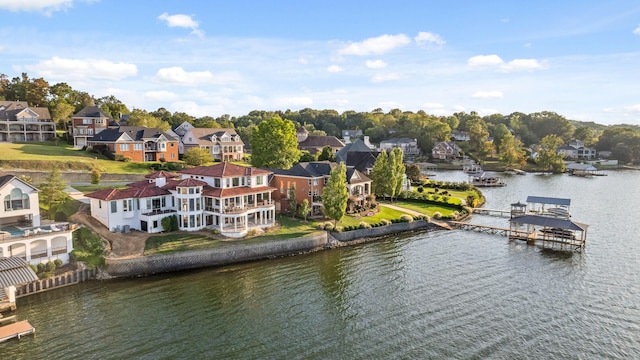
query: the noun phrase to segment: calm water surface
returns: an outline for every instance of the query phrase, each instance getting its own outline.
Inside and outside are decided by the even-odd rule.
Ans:
[[[20,299],[16,316],[30,321],[37,329],[36,336],[0,344],[1,359],[200,359],[204,358],[255,359],[403,359],[456,358],[533,359],[548,358],[595,359],[608,358],[631,359],[640,355],[640,251],[639,234],[640,172],[622,171],[591,179],[557,175],[507,176],[508,187],[484,190],[488,208],[508,209],[510,202],[525,201],[528,195],[572,198],[573,220],[589,224],[587,247],[582,254],[540,249],[521,243],[509,243],[505,237],[461,231],[433,232],[392,237],[373,243],[307,255],[197,271],[126,280],[91,282]],[[507,226],[507,219],[475,215],[473,221]],[[461,172],[439,172],[435,179],[467,180]]]

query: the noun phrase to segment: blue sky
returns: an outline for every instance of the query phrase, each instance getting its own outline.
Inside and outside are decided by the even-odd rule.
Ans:
[[[368,111],[378,108],[417,111],[438,115],[475,111],[482,115],[497,113],[555,111],[570,119],[609,124],[640,124],[640,3],[635,0],[533,2],[529,1],[333,1],[297,1],[93,0],[0,0],[0,72],[12,78],[26,71],[30,77],[43,77],[52,85],[61,81],[97,97],[114,95],[132,109],[181,111],[196,116],[244,115],[253,110],[298,110],[303,108]]]

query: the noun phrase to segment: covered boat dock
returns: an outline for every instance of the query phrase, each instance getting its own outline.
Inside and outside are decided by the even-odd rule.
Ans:
[[[558,246],[562,248],[570,247],[579,250],[585,247],[588,225],[571,221],[567,218],[563,218],[535,215],[523,215],[514,217],[509,220],[510,226],[508,235],[510,240],[521,240],[526,241],[531,244],[539,243],[543,246]]]

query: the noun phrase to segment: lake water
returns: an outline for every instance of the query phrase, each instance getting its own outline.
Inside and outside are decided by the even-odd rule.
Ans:
[[[196,271],[125,280],[90,282],[19,299],[16,315],[33,323],[37,335],[0,344],[0,359],[218,359],[436,359],[447,358],[538,359],[542,358],[623,359],[639,358],[640,350],[640,247],[639,234],[640,172],[620,171],[605,177],[585,178],[556,175],[505,176],[508,187],[483,190],[487,198],[486,208],[508,209],[511,202],[525,201],[528,195],[571,198],[573,220],[589,224],[587,245],[582,253],[554,251],[507,240],[501,236],[455,230],[397,236],[367,244],[306,255]],[[475,215],[472,221],[507,226],[506,218]],[[438,172],[435,179],[468,180],[461,172]]]

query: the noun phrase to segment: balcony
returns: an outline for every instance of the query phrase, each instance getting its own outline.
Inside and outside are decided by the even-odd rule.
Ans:
[[[242,206],[229,206],[225,207],[221,213],[232,214],[236,214],[245,212],[253,209],[262,208],[267,208],[273,206],[274,202],[273,200],[266,200],[262,201],[259,201],[255,203]]]
[[[164,214],[176,213],[176,210],[170,209],[163,209],[165,210],[159,209],[154,209],[151,211],[146,213],[142,213],[141,215],[146,216],[152,216]]]

